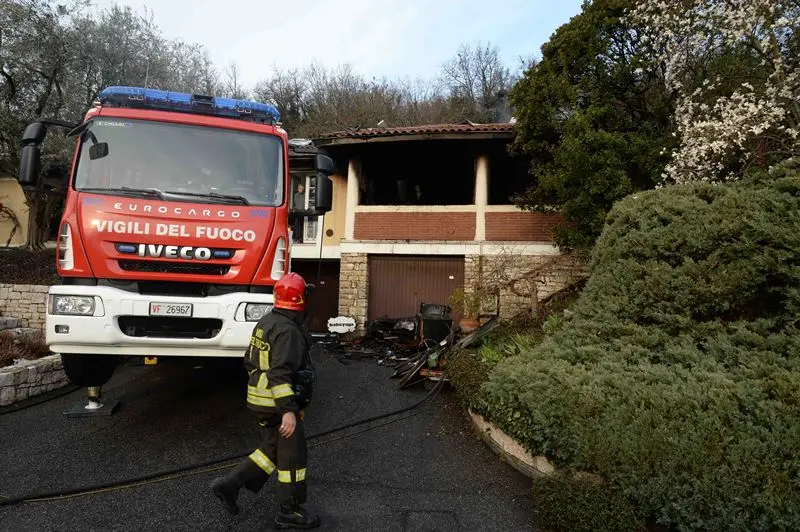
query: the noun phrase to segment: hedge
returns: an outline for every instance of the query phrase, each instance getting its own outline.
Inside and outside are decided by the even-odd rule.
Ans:
[[[465,408],[484,410],[482,406],[485,396],[482,391],[482,385],[487,381],[492,370],[501,360],[517,355],[532,348],[540,342],[546,333],[561,327],[565,321],[563,313],[577,298],[586,283],[582,278],[573,284],[554,293],[539,303],[538,312],[534,315],[523,313],[510,320],[502,322],[499,327],[482,340],[476,348],[457,351],[451,354],[447,363],[448,380],[453,383],[458,398]]]
[[[796,169],[783,168],[739,184],[673,186],[630,196],[614,206],[591,258],[590,277],[581,297],[571,308],[575,317],[529,350],[499,362],[482,388],[481,412],[533,452],[546,455],[560,467],[595,473],[606,480],[608,490],[624,495],[640,522],[648,521],[679,529],[800,529],[800,227],[800,175]]]

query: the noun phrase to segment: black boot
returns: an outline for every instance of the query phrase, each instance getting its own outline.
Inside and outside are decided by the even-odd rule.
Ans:
[[[260,476],[254,476],[245,481],[244,486],[245,488],[254,493],[258,493],[263,487],[267,481],[269,477],[266,475],[262,475]]]
[[[300,505],[292,504],[281,504],[274,520],[276,528],[281,529],[297,528],[304,529],[314,528],[320,526],[320,518],[310,513]]]
[[[239,490],[246,485],[249,487],[258,483],[262,485],[269,476],[252,461],[248,458],[239,464],[228,474],[215,480],[211,485],[212,490],[224,505],[228,513],[232,515],[237,515],[240,511],[236,503]]]

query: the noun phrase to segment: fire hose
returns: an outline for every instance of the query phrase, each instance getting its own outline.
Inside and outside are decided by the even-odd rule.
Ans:
[[[228,462],[240,460],[249,454],[249,452],[191,464],[177,468],[104,483],[75,487],[52,492],[34,493],[6,499],[0,499],[0,507],[12,506],[25,503],[53,501],[101,493],[140,486],[165,481],[196,474],[201,474],[230,467],[235,464],[219,465]],[[383,420],[417,409],[437,395],[444,384],[444,380],[440,380],[425,396],[412,405],[329,429],[308,436],[307,441],[315,440],[353,428]],[[328,440],[308,447],[313,447],[335,441],[380,428],[386,425],[409,418],[417,413],[412,414]]]

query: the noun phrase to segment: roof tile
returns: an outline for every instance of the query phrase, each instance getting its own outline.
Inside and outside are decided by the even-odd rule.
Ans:
[[[493,123],[481,124],[466,123],[462,124],[439,124],[401,127],[352,129],[321,134],[318,139],[353,138],[381,137],[392,136],[415,135],[423,134],[473,133],[512,132],[514,123]]]

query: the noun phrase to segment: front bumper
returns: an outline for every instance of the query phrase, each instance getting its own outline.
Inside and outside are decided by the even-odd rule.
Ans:
[[[249,303],[273,304],[273,294],[239,292],[217,296],[197,297],[142,295],[109,287],[60,285],[49,288],[46,321],[46,341],[51,351],[58,354],[65,353],[143,356],[189,356],[242,357],[248,345],[255,321],[244,321],[244,304]],[[152,335],[139,331],[132,335],[132,323],[157,323],[165,321],[150,315],[150,302],[180,305],[193,304],[192,317],[170,319],[184,329],[180,334],[169,331],[171,325]],[[51,303],[53,295],[90,296],[96,299],[94,316],[53,315]],[[191,337],[193,325],[211,323],[215,324],[211,333]],[[191,322],[173,320],[196,320]]]

